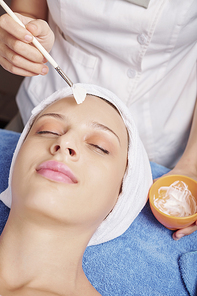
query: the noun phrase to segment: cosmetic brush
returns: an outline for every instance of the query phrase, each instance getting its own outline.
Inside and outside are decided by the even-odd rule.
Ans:
[[[59,66],[55,60],[52,57],[46,50],[39,42],[34,36],[32,42],[33,43],[35,47],[39,50],[48,61],[55,69],[61,77],[65,80],[68,85],[72,88],[74,97],[77,103],[78,104],[82,103],[85,99],[86,95],[86,90],[80,86],[76,84],[76,85],[72,82]],[[16,15],[3,0],[0,0],[0,4],[7,13],[20,25],[25,28],[25,26]]]

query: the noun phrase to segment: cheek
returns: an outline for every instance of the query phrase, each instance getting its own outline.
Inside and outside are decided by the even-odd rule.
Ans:
[[[108,214],[111,209],[113,208],[117,201],[119,194],[126,166],[126,161],[122,161],[116,162],[112,162],[111,164],[107,163],[97,165],[95,164],[91,174],[89,171],[89,182],[87,190],[92,193],[90,195],[90,200],[92,200],[92,196],[94,196],[94,206],[104,211],[104,216]]]
[[[38,149],[33,145],[27,141],[22,146],[19,152],[14,166],[12,178],[11,182],[13,197],[16,196],[14,195],[21,196],[27,194],[30,183],[30,177],[32,173],[35,168],[35,159],[38,159],[39,157]]]
[[[27,180],[28,170],[25,168],[28,166],[28,162],[25,156],[25,153],[24,155],[21,147],[21,150],[18,155],[14,166],[12,178],[11,183],[12,190],[12,194],[14,199],[24,195],[25,193],[26,195],[25,186],[27,184]]]
[[[115,204],[116,202],[120,192],[123,178],[126,170],[126,166],[127,162],[126,158],[122,157],[118,159],[120,160],[118,161],[117,159],[113,164],[106,172],[106,174],[103,179],[104,179],[103,184],[105,184],[105,188],[110,200],[111,200],[113,203],[115,198]]]

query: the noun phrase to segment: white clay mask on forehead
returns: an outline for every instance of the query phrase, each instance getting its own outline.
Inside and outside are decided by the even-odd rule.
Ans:
[[[73,84],[75,85],[72,86],[73,94],[73,95],[77,103],[78,104],[82,103],[85,100],[86,96],[87,93],[85,89],[78,85]]]
[[[159,188],[158,193],[158,197],[157,199],[154,195],[154,203],[157,208],[162,212],[168,215],[170,215],[180,217],[186,217],[195,214],[197,211],[197,205],[196,201],[194,197],[188,188],[188,186],[182,181],[175,181],[174,183],[169,186],[164,186]]]

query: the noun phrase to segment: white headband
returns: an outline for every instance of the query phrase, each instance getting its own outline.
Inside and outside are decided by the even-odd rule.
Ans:
[[[122,101],[114,94],[110,91],[94,85],[78,84],[80,86],[86,89],[87,93],[104,99],[110,102],[118,109],[128,131],[129,138],[128,161],[128,166],[123,181],[122,191],[116,204],[113,210],[101,224],[96,231],[90,241],[88,245],[94,245],[106,242],[119,236],[125,232],[140,212],[146,203],[149,189],[152,183],[152,176],[149,161],[143,145],[140,139],[135,125],[132,119],[129,111]],[[50,104],[58,100],[73,94],[72,88],[66,87],[54,93],[33,109],[32,114],[23,131],[20,137],[13,156],[10,171],[8,188],[0,194],[0,199],[9,207],[11,207],[12,196],[11,189],[11,179],[16,158],[23,142],[35,117],[46,107]]]

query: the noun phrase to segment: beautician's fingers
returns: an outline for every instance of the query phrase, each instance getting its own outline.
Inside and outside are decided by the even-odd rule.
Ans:
[[[28,71],[19,67],[17,67],[11,64],[6,60],[0,57],[0,63],[5,70],[9,71],[9,72],[20,76],[29,77],[39,75],[37,74],[46,75],[48,72],[48,68],[47,66],[43,66],[41,72],[42,73],[37,73],[30,71]]]
[[[8,45],[4,43],[0,43],[0,63],[4,69],[5,69],[10,72],[18,75],[22,75],[24,76],[26,72],[32,72],[27,75],[29,76],[41,74],[45,75],[48,71],[48,67],[47,66],[43,64],[43,57],[32,45],[26,44],[25,44],[19,40],[16,40],[15,37],[11,36],[7,36],[7,37],[6,41]],[[37,64],[36,61],[38,58],[39,62]],[[17,68],[20,68],[20,71],[18,72]],[[21,70],[22,69],[25,71],[21,72]],[[7,35],[9,35],[8,32]],[[1,36],[1,31],[0,34]]]
[[[22,56],[18,55],[17,55],[8,48],[7,49],[7,58],[3,57],[0,54],[0,63],[4,69],[8,71],[17,75],[24,76],[34,76],[39,74],[44,75],[48,73],[48,68],[47,66],[43,64],[39,64],[31,62],[23,58]],[[24,68],[23,66],[24,64]]]
[[[18,39],[0,27],[0,63],[4,69],[14,74],[25,76],[32,76],[40,74],[45,75],[48,71],[48,67],[42,63],[46,62],[46,60],[43,56],[32,44],[28,44]],[[22,26],[21,28],[26,31]]]
[[[22,27],[14,21],[7,15],[3,15],[5,16],[0,17],[0,63],[2,67],[10,72],[18,75],[27,76],[31,76],[40,74],[45,75],[48,71],[48,67],[42,63],[46,63],[46,60],[40,52],[32,43],[28,44],[32,39],[32,35],[29,31]],[[30,25],[33,34],[37,35],[44,34],[39,37],[39,41],[44,47],[46,43],[45,39],[49,40],[47,49],[50,49],[54,41],[54,37],[52,32],[48,25],[45,21],[39,20],[34,20]],[[17,15],[20,19],[24,19],[23,22],[32,21],[32,18],[24,17],[18,14]]]
[[[53,31],[51,30],[47,22],[43,20],[37,19],[39,20],[33,20],[29,22],[26,26],[27,30],[32,33],[33,36],[37,38],[37,39],[48,52],[50,51],[54,43],[54,39],[55,40]]]
[[[178,230],[172,234],[174,235],[172,236],[174,240],[178,240],[183,237],[191,234],[197,230],[197,220],[196,222],[189,226],[185,228]]]
[[[5,31],[2,31],[0,28],[0,55],[4,57],[5,58],[10,58],[8,57],[7,48],[8,48],[16,54],[20,55],[29,60],[33,62],[42,63],[43,61],[43,56],[33,45],[29,44],[27,44],[16,38],[10,34]]]
[[[54,35],[47,22],[43,20],[37,19],[38,20],[16,13],[15,12],[16,15],[22,22],[26,27],[26,28],[23,27],[15,21],[7,14],[2,15],[0,18],[0,28],[16,38],[22,41],[27,43],[31,43],[32,42],[32,38],[33,36],[37,37],[40,43],[44,46],[46,50],[50,51],[53,45],[54,41]]]
[[[6,32],[18,39],[27,43],[30,43],[32,40],[32,34],[26,29],[20,25],[7,14],[5,14],[0,17],[0,27],[3,32],[3,30]],[[23,17],[22,15],[18,14],[16,14],[20,20],[25,24],[32,20],[32,18]],[[23,20],[27,19],[26,20],[26,21]]]

